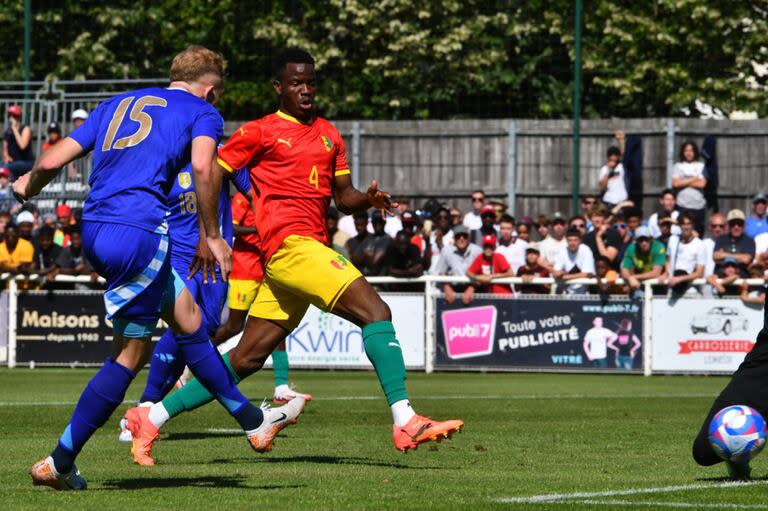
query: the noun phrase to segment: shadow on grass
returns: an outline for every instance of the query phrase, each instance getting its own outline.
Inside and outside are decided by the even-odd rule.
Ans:
[[[732,482],[736,483],[741,481],[735,481],[730,478],[726,476],[720,476],[718,477],[706,477],[695,478],[695,481],[702,482]],[[753,477],[747,482],[761,482],[768,481],[768,476],[762,476],[758,477]]]
[[[242,476],[205,476],[203,477],[163,477],[155,478],[149,477],[107,480],[103,484],[105,490],[132,490],[187,487],[200,488],[237,488],[255,490],[281,490],[299,488],[303,485],[256,485],[246,484],[248,480]]]
[[[444,470],[448,468],[444,466],[414,466],[402,463],[377,460],[368,458],[319,455],[308,455],[306,456],[270,457],[255,458],[251,457],[243,458],[217,459],[212,460],[206,463],[215,464],[242,463],[252,463],[256,462],[263,463],[303,463],[336,465],[352,465],[378,467],[403,469],[418,470]]]

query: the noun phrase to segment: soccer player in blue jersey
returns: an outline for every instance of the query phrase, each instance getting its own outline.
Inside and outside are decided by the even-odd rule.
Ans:
[[[199,259],[198,244],[201,235],[196,197],[191,165],[187,165],[174,180],[168,198],[170,208],[166,219],[169,229],[171,267],[183,280],[202,312],[203,322],[209,337],[213,338],[221,322],[221,312],[228,290],[227,282],[222,279],[220,272],[213,266],[208,266],[207,261]],[[142,408],[162,399],[172,388],[184,370],[185,362],[179,351],[179,347],[173,330],[169,328],[160,339],[153,352],[146,386],[139,401]],[[220,195],[218,216],[222,236],[231,247],[233,240],[233,226],[229,184],[234,184],[236,189],[252,201],[250,179],[248,169],[242,169],[225,178]],[[132,441],[131,431],[126,428],[128,421],[124,417],[121,421],[120,441]],[[141,439],[137,439],[133,451],[142,451]]]
[[[93,167],[82,219],[83,245],[89,260],[106,281],[105,306],[114,328],[115,350],[85,388],[71,418],[51,455],[35,464],[30,471],[34,483],[68,491],[87,488],[74,462],[86,442],[122,402],[127,388],[146,361],[148,342],[160,316],[164,318],[174,331],[181,355],[196,377],[239,422],[252,446],[269,443],[279,429],[265,421],[263,412],[240,393],[221,358],[209,340],[199,307],[179,276],[170,267],[168,230],[164,220],[168,207],[167,197],[174,178],[187,163],[191,163],[199,214],[206,234],[198,241],[202,251],[210,251],[226,281],[231,265],[231,250],[219,231],[217,209],[223,174],[212,163],[224,122],[213,106],[223,91],[224,60],[219,54],[194,45],[172,59],[169,88],[150,88],[122,94],[102,103],[78,129],[40,157],[31,171],[13,184],[14,195],[22,201],[39,194],[63,166],[93,150]],[[279,426],[294,422],[303,407],[303,400],[297,399],[280,408],[286,413]]]

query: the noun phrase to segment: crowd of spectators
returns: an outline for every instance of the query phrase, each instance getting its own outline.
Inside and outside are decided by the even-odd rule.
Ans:
[[[731,285],[738,279],[768,276],[768,198],[760,192],[753,197],[750,215],[739,209],[710,214],[706,224],[706,205],[703,194],[706,178],[695,142],[684,141],[673,174],[673,187],[660,192],[657,209],[647,216],[627,198],[621,163],[624,133],[618,132],[619,145],[609,148],[605,165],[598,171],[600,194],[582,197],[580,214],[567,218],[560,214],[513,217],[501,201],[490,201],[480,189],[471,194],[471,210],[464,214],[457,207],[449,208],[432,199],[414,210],[409,200],[402,200],[394,217],[382,217],[378,211],[370,218],[365,212],[340,220],[334,210],[328,225],[335,243],[366,276],[417,277],[424,274],[468,277],[469,282],[439,284],[446,301],[470,303],[476,292],[511,295],[536,293],[593,294],[627,294],[638,299],[644,293],[644,282],[655,278],[654,293],[678,297],[686,294],[739,295],[747,301],[764,300],[764,292]],[[521,276],[523,284],[512,285],[495,282],[502,277]],[[554,286],[532,280],[538,277],[554,277]],[[598,285],[585,285],[578,279],[599,277]],[[346,242],[336,242],[340,232],[345,232]],[[692,285],[697,279],[706,279],[708,285]],[[389,289],[408,289],[394,286]]]

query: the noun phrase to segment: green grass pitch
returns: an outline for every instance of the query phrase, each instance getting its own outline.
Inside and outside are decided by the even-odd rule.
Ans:
[[[91,440],[77,462],[90,487],[85,493],[62,493],[32,486],[27,472],[32,464],[51,450],[92,370],[50,369],[0,371],[0,438],[2,442],[0,509],[189,510],[201,509],[332,510],[519,509],[533,510],[632,509],[766,509],[766,456],[753,463],[754,484],[734,486],[724,480],[725,467],[698,468],[690,457],[690,444],[712,399],[728,380],[721,377],[656,377],[596,375],[411,373],[408,381],[413,403],[420,413],[438,418],[461,418],[466,422],[465,431],[447,442],[423,446],[406,456],[393,450],[390,416],[373,373],[292,371],[291,378],[299,388],[315,395],[299,422],[282,433],[272,453],[259,456],[250,449],[234,421],[215,403],[168,423],[155,449],[158,465],[150,468],[133,465],[127,444],[117,443],[118,413]],[[256,400],[272,392],[271,372],[264,371],[240,384],[246,395]],[[136,400],[144,384],[145,371],[129,389],[128,399]]]

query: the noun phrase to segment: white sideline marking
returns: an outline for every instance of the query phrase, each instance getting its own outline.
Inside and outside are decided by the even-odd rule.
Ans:
[[[453,395],[421,396],[413,397],[414,401],[435,400],[508,400],[512,401],[521,400],[548,400],[571,399],[679,399],[712,398],[715,394],[703,393],[675,394],[665,394],[660,394],[591,395],[583,394],[559,394],[506,396],[498,395]],[[63,401],[17,402],[12,401],[8,402],[0,402],[0,407],[62,406],[75,405],[78,401]],[[313,397],[313,401],[362,401],[381,400],[384,396],[320,396]],[[131,404],[136,402],[128,400],[122,404]]]
[[[572,503],[577,500],[590,499],[596,497],[607,497],[646,494],[666,493],[702,489],[723,488],[762,485],[768,484],[768,481],[759,481],[737,482],[730,481],[728,482],[709,484],[697,484],[673,486],[662,487],[640,488],[610,491],[585,493],[583,492],[560,494],[552,494],[518,498],[503,498],[497,499],[497,502],[504,503],[550,503],[563,501]]]
[[[594,500],[588,499],[586,500],[570,500],[561,503],[566,504],[605,505],[636,507],[634,506],[658,508],[659,507],[672,508],[715,509],[768,509],[766,505],[753,504],[709,503],[711,504],[701,503],[675,502],[647,501],[609,500]]]

